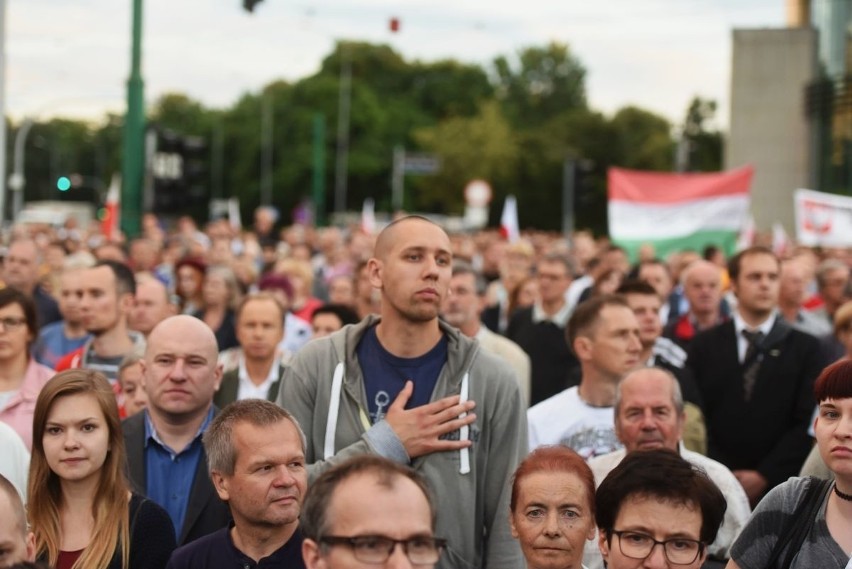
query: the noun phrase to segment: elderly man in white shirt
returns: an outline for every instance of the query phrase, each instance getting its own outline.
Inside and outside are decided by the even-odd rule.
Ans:
[[[683,401],[678,381],[668,370],[653,367],[637,370],[627,375],[618,386],[615,408],[615,432],[625,448],[589,460],[589,464],[598,486],[611,470],[617,466],[628,452],[667,448],[677,451],[687,461],[706,472],[708,476],[719,488],[727,499],[728,504],[723,523],[715,540],[708,548],[709,557],[721,561],[728,558],[729,549],[749,518],[751,512],[748,499],[742,487],[729,469],[720,463],[684,448],[681,442],[684,420]],[[597,546],[587,546],[583,562],[591,569],[604,567]]]

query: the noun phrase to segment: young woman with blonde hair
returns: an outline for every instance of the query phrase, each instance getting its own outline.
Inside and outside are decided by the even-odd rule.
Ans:
[[[38,557],[58,569],[163,569],[175,545],[175,535],[168,513],[153,502],[131,492],[125,476],[125,448],[115,396],[109,382],[100,373],[75,368],[58,374],[44,386],[36,402],[33,425],[33,444],[28,487],[28,514]]]

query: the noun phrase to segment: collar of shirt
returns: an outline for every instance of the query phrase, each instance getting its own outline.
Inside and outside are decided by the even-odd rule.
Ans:
[[[177,454],[167,445],[161,440],[152,421],[147,409],[143,410],[144,415],[145,437],[145,447],[147,448],[152,440],[164,449],[169,452],[173,459]],[[214,407],[212,403],[206,416],[193,439],[193,443],[200,439],[212,420],[214,412]],[[190,443],[183,452],[184,452],[192,446]]]
[[[569,319],[571,315],[571,307],[567,302],[563,304],[562,308],[554,314],[549,316],[550,315],[545,314],[540,302],[536,302],[533,306],[532,313],[532,323],[538,323],[548,321],[563,329],[566,328]]]
[[[273,383],[279,379],[280,360],[277,353],[273,361],[267,376],[261,384],[257,385],[251,380],[245,366],[245,360],[244,355],[240,355],[238,370],[239,386],[237,399],[240,400],[250,398],[266,399],[270,388]]]
[[[739,362],[743,362],[748,346],[748,342],[742,334],[743,330],[758,331],[763,333],[764,337],[768,335],[772,328],[778,316],[778,311],[774,310],[768,318],[756,327],[752,327],[747,325],[737,310],[733,311],[733,320],[735,328],[735,332],[737,341]]]

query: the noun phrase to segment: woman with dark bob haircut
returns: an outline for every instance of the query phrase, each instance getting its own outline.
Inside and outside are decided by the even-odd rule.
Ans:
[[[41,389],[55,373],[52,369],[37,363],[31,354],[31,347],[38,335],[38,328],[35,304],[29,296],[15,289],[7,288],[0,290],[0,420],[10,425],[21,437],[29,449],[32,445],[32,420],[37,397]]]
[[[518,467],[513,478],[510,506],[510,522],[512,534],[519,541],[529,569],[577,569],[581,568],[585,541],[594,539],[595,493],[594,477],[589,467],[577,453],[567,447],[557,446],[546,446],[535,449]]]
[[[771,490],[755,509],[752,517],[732,547],[729,569],[748,569],[774,566],[796,568],[829,567],[847,567],[852,549],[852,360],[841,360],[825,368],[815,382],[814,393],[819,406],[814,428],[819,454],[835,478],[833,482],[810,477],[793,478]],[[779,565],[772,562],[777,559],[783,560]]]
[[[596,496],[596,517],[599,533],[599,549],[608,569],[633,569],[637,567],[681,567],[685,569],[699,569],[707,558],[707,545],[714,541],[728,505],[718,487],[709,479],[704,471],[694,466],[669,449],[631,452],[611,471],[598,488]]]

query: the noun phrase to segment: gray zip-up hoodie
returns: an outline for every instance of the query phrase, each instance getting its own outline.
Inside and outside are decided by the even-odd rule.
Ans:
[[[424,475],[433,490],[437,509],[437,536],[448,539],[448,546],[437,566],[441,569],[515,569],[526,566],[519,546],[510,534],[509,513],[512,473],[527,452],[526,419],[518,386],[510,368],[479,348],[479,344],[441,321],[441,329],[448,339],[448,360],[442,369],[432,397],[433,401],[452,395],[475,401],[476,422],[450,435],[472,440],[474,445],[460,451],[436,452],[410,461],[402,443],[384,420],[370,426],[362,372],[355,351],[367,328],[378,323],[380,318],[372,316],[358,324],[348,326],[329,337],[313,341],[303,347],[285,370],[277,402],[297,418],[307,437],[307,459],[311,481],[334,463],[359,454],[373,453],[410,465]]]

